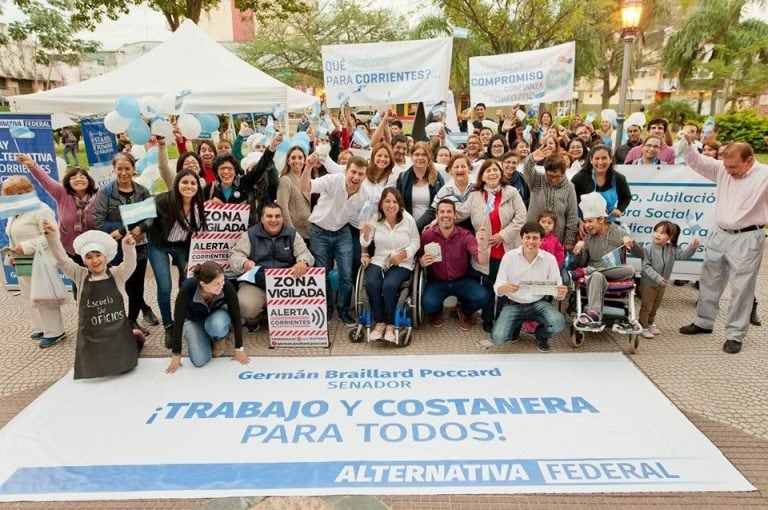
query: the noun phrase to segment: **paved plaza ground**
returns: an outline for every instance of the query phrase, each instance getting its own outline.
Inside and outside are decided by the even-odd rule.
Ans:
[[[487,510],[529,508],[567,509],[572,508],[768,508],[768,301],[768,264],[764,263],[756,291],[765,327],[751,329],[740,355],[727,355],[720,349],[725,338],[722,316],[711,335],[687,337],[676,332],[679,326],[690,323],[698,291],[691,285],[669,288],[656,322],[664,333],[653,340],[641,340],[639,351],[629,358],[725,455],[756,488],[755,492],[731,493],[698,493],[554,495],[466,495],[294,498],[238,498],[203,500],[144,500],[88,502],[0,503],[0,509],[160,509],[183,508],[214,509],[306,509]],[[75,304],[68,305],[64,311],[68,340],[44,351],[29,339],[30,325],[21,298],[14,293],[0,291],[0,427],[4,425],[73,366],[77,316]],[[459,330],[455,319],[447,319],[444,327],[437,330],[426,324],[416,331],[412,345],[405,349],[376,344],[351,344],[347,338],[348,329],[335,320],[329,324],[333,345],[328,349],[268,349],[266,331],[245,334],[245,345],[255,365],[261,356],[341,356],[421,354],[465,354],[469,356],[482,356],[486,353],[537,353],[532,337],[524,337],[520,343],[486,350],[476,342],[486,336],[478,324],[469,334]],[[618,352],[626,348],[623,337],[612,333],[589,337],[579,352]],[[159,326],[153,328],[142,357],[167,357],[169,352],[162,346],[163,334]],[[564,332],[552,340],[552,351],[559,353],[575,352]],[[154,282],[150,273],[147,282],[147,302],[155,303]],[[627,430],[626,441],[632,441],[632,430]],[[188,363],[183,370],[194,370]]]

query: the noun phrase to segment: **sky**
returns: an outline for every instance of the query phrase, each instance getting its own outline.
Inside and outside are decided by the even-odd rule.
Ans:
[[[91,36],[84,34],[83,38],[94,39],[100,42],[103,50],[114,50],[124,44],[142,41],[148,41],[165,40],[170,34],[162,15],[143,4],[142,6],[133,8],[129,14],[116,21],[110,21],[102,23]],[[423,9],[415,9],[413,4],[418,3],[426,6],[430,4],[429,0],[390,0],[387,5],[401,12],[424,12]],[[6,22],[19,19],[21,14],[17,7],[8,0],[0,0],[3,6],[3,13],[0,17],[0,22]],[[755,17],[768,22],[768,12],[756,6],[750,6],[745,13],[749,17]],[[371,2],[361,0],[363,4],[370,5]]]

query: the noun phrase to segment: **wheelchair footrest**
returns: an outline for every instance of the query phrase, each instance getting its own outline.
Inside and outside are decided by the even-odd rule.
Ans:
[[[616,321],[612,327],[612,331],[622,334],[640,334],[642,331],[642,327],[638,322],[620,321]]]
[[[577,331],[593,333],[602,332],[606,327],[605,323],[581,324],[578,319],[574,319],[573,326]]]

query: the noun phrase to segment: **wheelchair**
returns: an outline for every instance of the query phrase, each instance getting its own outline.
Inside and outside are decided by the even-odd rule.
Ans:
[[[637,319],[637,313],[635,303],[636,285],[634,279],[618,281],[609,281],[603,304],[601,323],[596,325],[586,325],[579,323],[578,318],[582,313],[587,303],[586,289],[588,277],[581,276],[577,278],[572,278],[571,286],[572,296],[571,307],[575,314],[570,329],[570,340],[573,348],[580,348],[583,344],[587,334],[603,332],[609,324],[613,332],[628,336],[627,353],[635,354],[639,346],[639,340],[642,327]]]
[[[413,329],[418,327],[424,320],[424,314],[421,302],[421,298],[425,284],[425,271],[416,263],[410,279],[404,281],[400,288],[397,304],[394,315],[395,339],[392,343],[398,347],[405,347],[411,344]],[[351,342],[355,343],[376,341],[371,339],[371,333],[374,323],[365,286],[365,268],[361,266],[357,274],[353,292],[353,298],[358,325],[349,332],[349,338]],[[382,343],[387,341],[381,338]]]

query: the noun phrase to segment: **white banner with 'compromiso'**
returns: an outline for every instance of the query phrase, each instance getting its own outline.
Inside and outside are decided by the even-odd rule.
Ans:
[[[322,55],[327,107],[337,107],[346,103],[352,106],[362,106],[444,100],[448,97],[448,90],[453,38],[436,38],[436,39],[322,46]]]
[[[487,106],[501,106],[515,104],[547,103],[557,101],[569,101],[573,99],[575,59],[575,42],[570,42],[548,48],[508,54],[474,57],[469,58],[470,86],[470,96],[473,104],[483,103]]]
[[[690,259],[676,261],[671,278],[675,280],[698,280],[708,239],[716,227],[715,214],[716,187],[715,183],[703,177],[686,165],[623,165],[615,167],[617,171],[625,175],[632,194],[632,200],[620,221],[635,241],[644,246],[651,243],[654,227],[661,221],[670,221],[677,224],[681,230],[677,246],[682,249],[686,248],[695,237],[700,240],[701,245]],[[639,259],[628,259],[639,272],[641,263]]]
[[[141,359],[137,369],[120,377],[73,381],[71,373],[49,389],[0,431],[0,501],[215,497],[257,495],[536,493],[739,491],[754,489],[709,440],[699,432],[628,359],[619,354],[555,354],[551,355],[417,356],[303,358],[254,358],[248,366],[217,358],[200,370],[186,362],[174,376],[163,373],[168,360]]]

